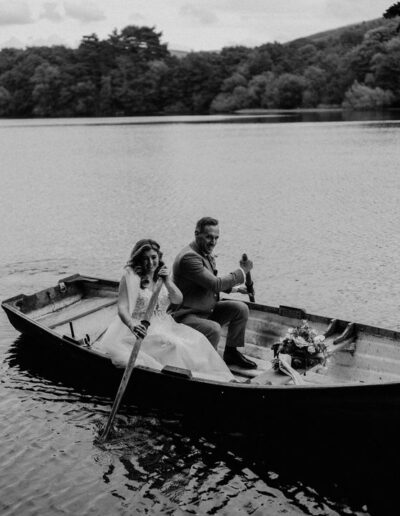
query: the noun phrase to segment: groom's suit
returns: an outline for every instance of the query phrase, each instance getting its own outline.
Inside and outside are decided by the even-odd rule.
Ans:
[[[231,347],[243,346],[245,329],[248,316],[248,308],[244,303],[234,300],[219,301],[219,292],[229,292],[233,286],[243,283],[245,279],[244,271],[239,268],[225,276],[218,276],[215,267],[215,260],[211,255],[202,255],[194,241],[177,255],[173,265],[173,280],[183,294],[183,300],[181,306],[172,314],[176,321],[186,324],[204,333],[216,348],[221,334],[221,325],[229,323],[226,346]]]

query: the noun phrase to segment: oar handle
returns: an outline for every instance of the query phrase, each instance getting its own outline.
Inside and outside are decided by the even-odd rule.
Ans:
[[[110,415],[104,430],[98,441],[100,443],[104,442],[107,438],[117,411],[118,409],[127,386],[139,352],[143,338],[138,336],[134,344],[127,364],[122,378],[119,387],[117,394],[112,407]],[[150,324],[150,320],[153,314],[163,282],[163,281],[160,277],[157,282],[144,316],[144,320],[140,323],[148,328]]]
[[[250,302],[255,302],[254,287],[250,271],[246,273],[245,283],[249,297]],[[242,256],[242,261],[245,262],[248,260],[247,254],[245,252]]]

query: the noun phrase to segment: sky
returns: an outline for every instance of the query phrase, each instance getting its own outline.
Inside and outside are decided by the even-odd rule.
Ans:
[[[276,41],[281,43],[326,30],[378,18],[395,0],[0,0],[0,48],[9,47],[21,48],[39,45],[49,46],[59,44],[76,48],[84,35],[96,34],[100,39],[105,39],[115,28],[119,31],[128,25],[149,26],[162,33],[161,41],[168,44],[170,50],[198,51],[203,50],[218,50],[226,46],[244,45],[251,48],[264,43]]]

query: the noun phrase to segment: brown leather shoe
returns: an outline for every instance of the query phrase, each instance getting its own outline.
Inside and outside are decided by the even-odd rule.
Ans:
[[[225,362],[228,366],[231,365],[235,365],[244,369],[256,369],[258,364],[248,359],[241,353],[235,348],[227,348],[224,353],[223,358]]]

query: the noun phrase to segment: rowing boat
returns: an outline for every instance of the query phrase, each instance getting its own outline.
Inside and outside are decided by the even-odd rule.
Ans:
[[[172,410],[236,430],[249,426],[261,428],[275,419],[292,422],[309,418],[321,420],[362,420],[371,422],[375,418],[381,422],[386,418],[392,422],[400,417],[400,332],[307,313],[302,309],[285,306],[275,307],[249,302],[250,315],[246,332],[245,355],[257,362],[257,370],[245,370],[233,367],[235,381],[227,383],[193,378],[190,371],[166,365],[161,372],[142,366],[136,366],[125,396],[126,401],[141,406]],[[118,282],[76,274],[60,280],[57,285],[29,295],[20,294],[2,302],[2,306],[13,326],[28,337],[30,343],[42,357],[43,361],[51,361],[53,356],[48,350],[61,354],[72,374],[78,374],[96,375],[117,388],[123,371],[115,367],[98,345],[102,334],[116,313],[118,293]],[[323,334],[331,352],[326,364],[298,371],[301,381],[273,369],[273,345],[287,334],[288,328],[297,326],[306,320],[319,334]],[[225,344],[223,335],[220,352]]]

